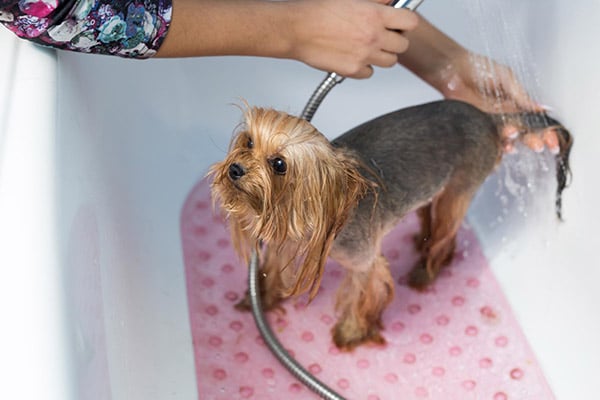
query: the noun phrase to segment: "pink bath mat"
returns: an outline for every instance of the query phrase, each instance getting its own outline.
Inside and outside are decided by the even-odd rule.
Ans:
[[[441,275],[432,288],[425,293],[417,293],[407,287],[404,277],[418,258],[411,241],[419,223],[414,215],[409,215],[384,241],[384,255],[389,259],[393,277],[397,277],[396,296],[383,316],[386,347],[362,347],[349,354],[339,352],[332,344],[330,330],[335,320],[333,305],[336,289],[343,276],[343,271],[333,260],[328,263],[319,294],[308,307],[303,299],[285,302],[286,314],[268,313],[268,320],[281,342],[306,369],[347,399],[372,400],[424,399],[457,400],[516,400],[533,399],[546,400],[554,398],[539,365],[481,251],[474,233],[465,226],[460,230],[455,260]],[[247,289],[247,267],[238,260],[231,246],[225,222],[212,211],[208,182],[202,181],[194,188],[182,209],[181,224],[191,326],[194,346],[199,399],[256,399],[260,400],[313,399],[318,398],[294,378],[281,366],[262,341],[250,313],[243,313],[232,308]]]

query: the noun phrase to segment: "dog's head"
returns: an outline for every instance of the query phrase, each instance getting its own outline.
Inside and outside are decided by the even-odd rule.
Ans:
[[[307,121],[272,109],[248,108],[245,113],[244,123],[232,140],[228,154],[225,160],[212,166],[209,172],[213,179],[212,186],[213,199],[220,205],[229,220],[234,246],[246,261],[252,248],[258,249],[260,240],[274,248],[281,248],[285,242],[289,248],[290,242],[297,250],[294,259],[289,264],[297,267],[296,284],[290,294],[298,294],[310,289],[311,297],[316,294],[326,259],[336,234],[343,225],[350,211],[371,184],[358,173],[357,162],[347,152],[333,147],[328,140]]]

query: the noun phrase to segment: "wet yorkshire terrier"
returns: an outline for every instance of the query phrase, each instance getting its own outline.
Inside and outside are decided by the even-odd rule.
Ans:
[[[525,113],[501,116],[487,114],[468,104],[456,101],[438,101],[389,113],[354,128],[331,142],[309,123],[299,118],[272,109],[248,108],[245,113],[245,122],[234,138],[225,160],[211,167],[213,197],[228,217],[234,247],[246,261],[253,248],[260,252],[261,296],[264,310],[274,309],[286,298],[308,292],[312,300],[319,287],[327,257],[331,257],[345,269],[346,275],[338,291],[336,303],[337,322],[332,330],[333,340],[340,349],[350,350],[366,342],[383,344],[381,316],[394,295],[394,282],[381,251],[382,239],[404,215],[416,209],[422,230],[414,239],[421,258],[409,275],[409,286],[422,291],[434,280],[442,268],[452,260],[457,232],[475,193],[502,158],[504,142],[500,131],[509,125],[533,130],[554,129],[559,137],[560,151],[557,155],[557,212],[560,219],[561,194],[570,173],[568,159],[572,141],[570,134],[561,124],[542,113]],[[247,298],[238,305],[242,308],[250,306]]]

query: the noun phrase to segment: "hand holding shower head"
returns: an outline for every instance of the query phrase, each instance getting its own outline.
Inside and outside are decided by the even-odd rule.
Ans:
[[[316,111],[326,96],[334,86],[344,81],[345,77],[341,76],[334,72],[330,72],[317,88],[316,88],[300,115],[300,117],[308,121],[311,121]],[[413,11],[425,0],[394,0],[388,5],[394,8],[403,8]]]

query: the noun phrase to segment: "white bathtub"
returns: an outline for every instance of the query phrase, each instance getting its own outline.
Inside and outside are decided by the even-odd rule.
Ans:
[[[295,62],[246,58],[132,61],[43,50],[13,38],[6,30],[0,30],[0,311],[2,318],[0,399],[76,399],[191,399],[197,396],[180,237],[179,217],[185,198],[210,164],[222,158],[240,114],[231,104],[242,97],[252,104],[272,106],[298,114],[323,74]],[[524,69],[529,85],[545,103],[551,105],[576,138],[572,161],[575,179],[563,198],[566,222],[558,224],[553,217],[552,173],[535,173],[535,194],[525,196],[522,211],[517,200],[509,204],[503,223],[496,223],[502,208],[495,191],[511,169],[506,167],[487,183],[468,216],[558,399],[593,399],[600,393],[600,312],[596,309],[600,302],[600,234],[594,225],[600,221],[600,186],[596,171],[600,147],[600,96],[599,3],[594,0],[580,1],[573,9],[561,1],[523,3],[515,1],[489,2],[482,14],[433,1],[424,3],[421,12],[468,46],[510,61],[516,37],[526,38],[517,51],[533,64]],[[368,81],[347,81],[331,93],[312,121],[329,137],[384,111],[437,98],[432,90],[400,68],[378,72]],[[498,8],[505,12],[511,30],[492,36],[491,46],[472,31],[496,17]]]

